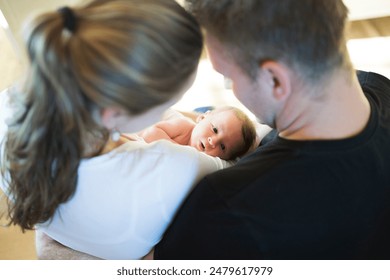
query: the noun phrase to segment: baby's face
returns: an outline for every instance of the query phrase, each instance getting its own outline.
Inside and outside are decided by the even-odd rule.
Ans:
[[[232,155],[241,147],[244,145],[241,129],[242,129],[242,123],[236,116],[232,110],[227,110],[229,111],[214,112],[207,113],[201,116],[199,121],[192,132],[190,143],[191,146],[211,156],[221,157],[221,159],[230,160]]]

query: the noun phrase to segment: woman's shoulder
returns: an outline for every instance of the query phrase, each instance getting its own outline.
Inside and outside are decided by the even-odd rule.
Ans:
[[[7,129],[7,127],[6,122],[9,117],[11,117],[12,113],[11,111],[9,101],[10,103],[9,89],[4,89],[6,90],[0,91],[0,132],[2,137],[5,133]]]
[[[87,160],[83,160],[81,168],[91,168],[95,169],[98,165],[108,167],[114,172],[118,168],[129,170],[133,170],[153,166],[155,167],[155,171],[160,170],[165,170],[169,171],[173,168],[178,172],[189,173],[187,172],[203,175],[231,166],[231,163],[227,162],[216,157],[212,157],[198,151],[194,148],[189,146],[175,144],[165,140],[160,140],[152,143],[148,143],[137,141],[131,141],[120,146],[107,154]]]
[[[126,160],[126,158],[129,160],[137,159],[139,161],[151,160],[152,157],[165,158],[165,160],[173,161],[179,158],[184,158],[188,160],[192,158],[197,159],[199,156],[200,152],[193,148],[189,146],[179,145],[171,142],[167,140],[159,140],[152,143],[147,143],[143,141],[129,141],[112,150],[108,153],[84,161],[94,163],[102,162],[106,162],[112,160]]]
[[[162,139],[151,143],[143,143],[142,145],[138,145],[137,149],[135,151],[142,153],[158,154],[163,156],[167,156],[169,159],[173,160],[178,157],[182,158],[183,157],[188,159],[193,158],[198,158],[200,154],[196,149],[190,146],[176,144],[171,142],[167,140]],[[128,150],[130,151],[132,150],[134,151],[134,146]]]
[[[189,168],[189,167],[198,169],[202,173],[208,173],[231,166],[233,163],[221,159],[217,157],[213,157],[199,151],[193,147],[185,145],[179,145],[166,140],[159,140],[152,143],[138,143],[137,147],[130,145],[132,147],[122,147],[129,152],[133,152],[139,160],[148,161],[152,159],[157,160],[166,164],[174,166],[180,166],[180,168]]]
[[[178,162],[183,164],[187,166],[193,165],[197,165],[201,173],[210,173],[210,171],[215,171],[232,166],[235,162],[222,160],[218,157],[213,157],[199,151],[195,148],[187,145],[181,145],[175,144],[166,140],[162,140],[151,143],[149,148],[155,152],[161,153],[167,157],[167,161]]]

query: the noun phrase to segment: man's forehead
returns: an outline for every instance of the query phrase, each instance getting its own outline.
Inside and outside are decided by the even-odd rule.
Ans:
[[[215,70],[221,73],[221,74],[225,74],[224,72],[230,64],[229,63],[228,54],[227,56],[226,50],[222,44],[214,37],[211,35],[207,35],[206,33],[206,47],[209,58]]]

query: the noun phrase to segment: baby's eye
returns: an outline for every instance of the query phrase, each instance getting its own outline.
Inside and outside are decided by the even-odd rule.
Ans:
[[[219,145],[221,146],[221,150],[224,151],[226,148],[227,147],[223,144]]]
[[[218,133],[218,129],[212,125],[212,128],[213,132],[217,134]]]

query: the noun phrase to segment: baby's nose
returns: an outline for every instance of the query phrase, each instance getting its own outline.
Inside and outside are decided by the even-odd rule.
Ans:
[[[212,136],[214,137],[208,137],[208,142],[211,147],[214,148],[218,145],[219,140],[217,136]]]
[[[209,145],[213,148],[215,147],[213,138],[212,137],[208,137],[208,141]]]

